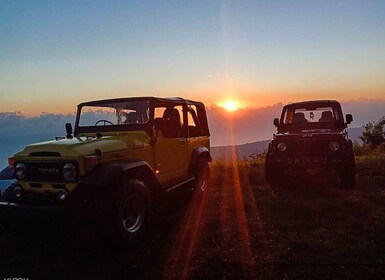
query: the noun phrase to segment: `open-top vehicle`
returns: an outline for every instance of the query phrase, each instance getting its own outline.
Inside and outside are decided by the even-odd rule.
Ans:
[[[21,224],[24,217],[35,212],[76,212],[86,209],[88,213],[103,216],[107,227],[120,239],[127,242],[136,241],[145,234],[151,222],[153,211],[164,198],[164,194],[188,183],[198,191],[202,191],[206,188],[211,158],[209,150],[209,131],[205,109],[203,103],[177,98],[138,97],[103,100],[81,103],[78,107],[74,131],[71,124],[66,124],[67,137],[58,137],[52,141],[30,145],[9,159],[9,164],[13,166],[16,182],[7,189],[0,202],[1,222],[7,229]]]
[[[342,184],[349,187],[355,185],[355,159],[353,151],[352,142],[348,137],[346,130],[347,124],[351,123],[353,119],[351,114],[346,114],[346,120],[345,122],[340,103],[336,101],[326,100],[293,103],[284,106],[280,119],[274,119],[274,124],[277,128],[277,133],[273,135],[273,140],[270,142],[266,158],[266,177],[269,184],[274,185],[281,185],[285,183],[286,177],[294,174],[301,175],[307,170],[326,171],[326,174],[337,173]]]

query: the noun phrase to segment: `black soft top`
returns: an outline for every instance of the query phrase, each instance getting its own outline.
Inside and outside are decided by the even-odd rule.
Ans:
[[[204,107],[204,104],[201,102],[194,101],[177,97],[168,98],[150,97],[123,97],[125,98],[120,98],[106,99],[90,101],[84,102],[79,104],[78,107],[97,105],[100,105],[106,103],[122,102],[131,101],[139,101],[143,100],[144,101],[146,100],[154,102],[158,104],[164,103],[168,103],[183,104],[200,106]]]
[[[305,101],[290,103],[284,106],[285,107],[289,107],[293,106],[296,107],[300,107],[298,108],[308,105],[315,105],[315,107],[326,106],[340,105],[340,103],[338,101],[334,100],[315,100],[311,101]]]
[[[280,121],[278,128],[278,133],[293,132],[297,133],[304,130],[315,129],[330,129],[336,131],[341,131],[346,128],[346,124],[344,122],[341,106],[339,102],[335,100],[314,100],[312,101],[305,101],[290,103],[284,106],[282,110]],[[321,107],[331,107],[338,111],[340,115],[340,119],[333,122],[327,123],[308,123],[296,124],[292,123],[288,124],[285,124],[284,121],[285,112],[289,109],[305,108],[309,110],[313,110]]]

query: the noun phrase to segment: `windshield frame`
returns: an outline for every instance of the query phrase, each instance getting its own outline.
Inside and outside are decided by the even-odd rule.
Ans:
[[[82,103],[78,105],[77,113],[76,117],[74,133],[75,137],[81,134],[91,134],[96,133],[105,134],[111,132],[139,131],[144,131],[151,136],[152,132],[153,123],[154,105],[154,100],[150,98],[146,97],[136,97],[132,98],[122,98],[106,100],[101,100]],[[149,117],[148,122],[141,124],[127,124],[111,125],[89,126],[81,126],[80,121],[82,113],[82,109],[85,107],[89,107],[93,106],[98,107],[103,107],[103,105],[108,104],[128,102],[139,102],[141,101],[145,101],[149,102]]]
[[[281,133],[290,132],[299,133],[311,130],[325,130],[341,131],[347,127],[344,121],[344,117],[342,113],[342,109],[340,103],[336,101],[311,101],[309,102],[303,102],[295,103],[284,106],[282,111],[278,128],[278,132]],[[331,122],[319,122],[297,123],[285,123],[284,119],[287,111],[292,110],[309,108],[311,110],[317,108],[321,108],[325,107],[329,107],[333,108],[333,111],[337,113],[341,118]]]

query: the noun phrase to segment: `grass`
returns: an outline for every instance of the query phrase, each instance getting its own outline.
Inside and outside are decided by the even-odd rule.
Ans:
[[[355,188],[349,189],[343,188],[324,178],[308,178],[287,188],[272,189],[264,180],[263,157],[241,162],[213,162],[212,167],[210,187],[203,198],[189,198],[185,193],[179,192],[173,194],[156,227],[147,240],[130,248],[121,248],[107,244],[75,227],[70,230],[31,237],[26,235],[22,240],[0,231],[0,277],[28,277],[34,279],[244,279],[380,279],[385,277],[385,158],[381,156],[356,158],[358,178]]]

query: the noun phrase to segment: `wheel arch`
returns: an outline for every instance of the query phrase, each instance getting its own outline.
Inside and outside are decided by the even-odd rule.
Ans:
[[[123,181],[127,181],[132,179],[136,179],[143,182],[151,193],[152,196],[157,197],[161,194],[162,189],[160,184],[156,177],[152,168],[147,162],[143,161],[137,161],[132,163],[123,165],[122,168]]]
[[[209,162],[213,161],[212,160],[209,149],[203,146],[202,147],[198,147],[193,150],[191,154],[189,166],[189,173],[192,174],[193,174],[196,168],[198,163],[201,158],[204,158]]]
[[[95,186],[106,195],[112,191],[113,191],[109,186],[113,185],[117,186],[131,179],[136,179],[144,182],[153,196],[159,195],[161,191],[161,187],[159,182],[155,176],[154,172],[151,167],[146,161],[136,160],[132,160],[128,161],[119,161],[104,163],[97,166],[87,174],[81,178],[81,183],[90,186]]]

